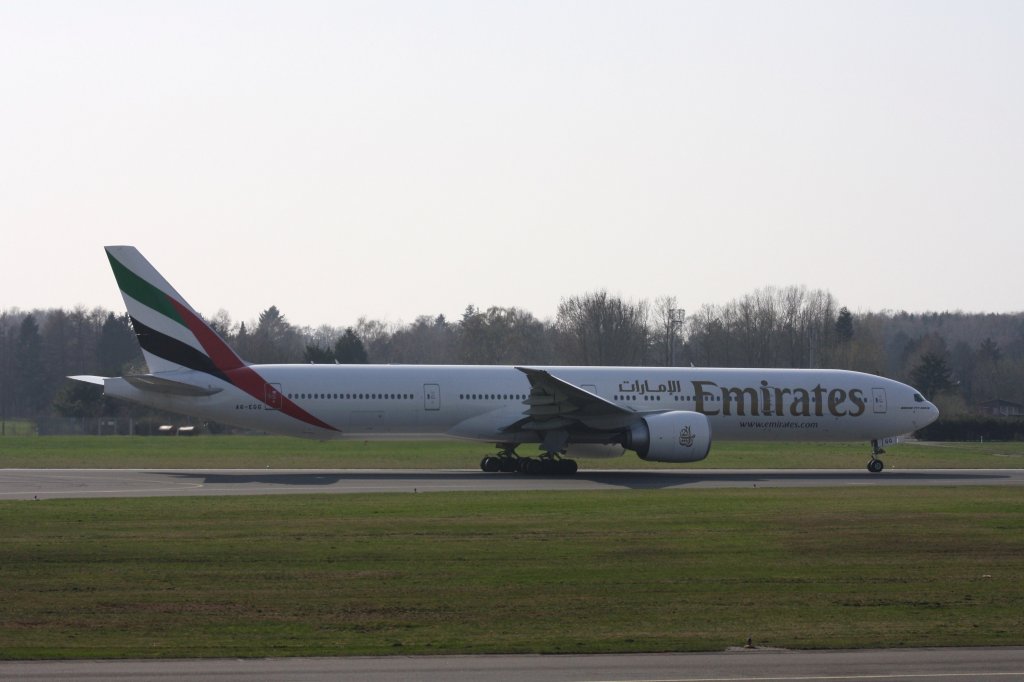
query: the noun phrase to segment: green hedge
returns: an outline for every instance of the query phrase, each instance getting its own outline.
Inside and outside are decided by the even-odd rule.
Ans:
[[[1002,418],[983,416],[956,416],[954,417],[943,417],[916,433],[918,438],[931,441],[976,441],[980,440],[1005,441],[1017,441],[1024,440],[1024,418]]]

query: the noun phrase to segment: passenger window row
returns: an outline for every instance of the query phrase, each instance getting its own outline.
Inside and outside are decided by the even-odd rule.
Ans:
[[[361,400],[365,399],[398,400],[411,400],[415,399],[415,395],[411,394],[364,393],[296,393],[288,393],[287,398],[293,400]]]
[[[525,400],[527,396],[518,394],[459,394],[459,400]]]

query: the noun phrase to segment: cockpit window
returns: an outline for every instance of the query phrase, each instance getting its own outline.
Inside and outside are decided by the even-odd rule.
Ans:
[[[915,401],[919,403],[924,402],[924,398],[919,394],[915,393],[913,397]]]

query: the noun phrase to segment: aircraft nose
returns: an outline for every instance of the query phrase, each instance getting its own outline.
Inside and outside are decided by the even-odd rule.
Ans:
[[[938,409],[933,403],[929,402],[928,405],[928,411],[923,426],[926,426],[932,423],[938,419],[940,415],[940,413]]]

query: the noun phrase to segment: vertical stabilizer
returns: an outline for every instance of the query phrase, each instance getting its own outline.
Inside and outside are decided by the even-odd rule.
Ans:
[[[155,373],[186,369],[200,371],[223,378],[224,373],[247,365],[239,357],[140,253],[136,248],[129,246],[107,246],[105,249],[141,347],[150,372]]]

